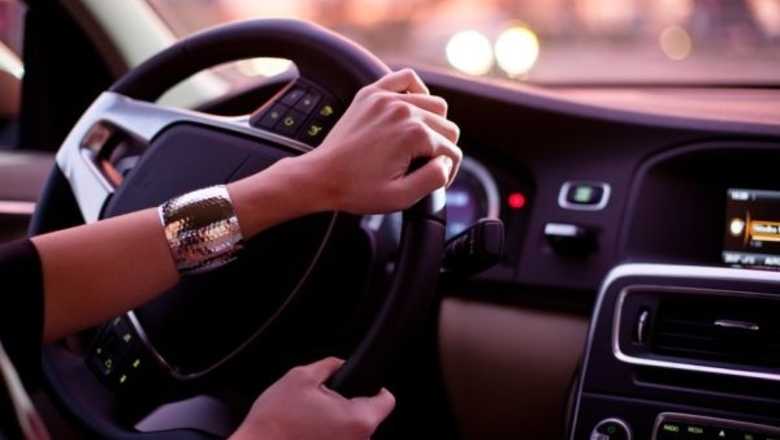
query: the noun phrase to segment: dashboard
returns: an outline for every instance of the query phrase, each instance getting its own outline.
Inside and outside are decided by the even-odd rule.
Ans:
[[[483,432],[492,428],[496,439],[520,432],[528,438],[559,438],[567,432],[570,439],[671,438],[683,431],[771,435],[780,424],[780,404],[774,360],[753,361],[772,346],[779,331],[770,318],[780,294],[780,272],[773,270],[780,262],[780,188],[775,164],[780,163],[780,125],[665,116],[584,104],[524,88],[510,89],[493,84],[420,70],[433,92],[448,99],[451,118],[460,124],[465,158],[461,172],[447,193],[448,238],[482,218],[500,218],[506,226],[505,255],[500,264],[444,293],[438,346],[413,358],[443,377],[462,431],[478,433],[470,438],[488,438]],[[419,403],[411,403],[405,413],[427,414],[431,407],[448,407],[419,397],[444,394],[434,381],[422,384],[415,366],[404,382]],[[258,89],[220,102],[206,109],[217,113],[246,112],[241,106],[260,102],[275,91]],[[400,215],[365,217],[362,226],[397,244],[400,233]],[[682,343],[674,339],[676,317],[697,317],[683,329],[704,329],[705,334],[688,333]],[[519,319],[499,319],[520,305],[545,308],[543,321],[530,313]],[[477,303],[492,313],[475,317],[456,313]],[[512,412],[499,421],[480,413],[481,407]],[[688,343],[702,339],[731,351],[706,350]],[[135,152],[115,159],[131,169]],[[403,387],[393,389],[402,400],[411,402]],[[527,403],[528,390],[537,390],[532,406]],[[585,336],[586,316],[591,313],[590,332]],[[542,423],[556,410],[555,423]]]
[[[548,392],[570,401],[564,434],[533,420],[546,418],[555,405],[540,396],[536,401],[549,412],[529,407],[522,398],[505,397],[501,405],[523,409],[521,434],[537,438],[608,439],[775,439],[780,425],[776,309],[780,295],[780,274],[776,269],[778,246],[778,190],[776,164],[780,162],[780,123],[763,120],[750,123],[728,117],[729,100],[720,101],[720,91],[696,93],[697,111],[670,117],[654,112],[653,107],[625,109],[571,101],[553,93],[522,89],[513,95],[489,84],[468,84],[433,72],[426,77],[450,101],[451,115],[463,127],[465,152],[479,156],[487,168],[509,166],[528,183],[532,202],[526,212],[522,241],[507,240],[507,247],[518,253],[512,276],[504,271],[502,297],[478,298],[486,289],[475,288],[462,293],[472,300],[500,301],[504,308],[516,303],[570,308],[579,303],[591,317],[583,352],[569,352],[566,362],[579,363],[573,384],[563,373],[553,381],[540,364],[536,370],[515,367],[531,376],[525,379],[506,374],[497,382],[521,391],[534,390],[531,377],[548,379]],[[527,343],[517,365],[541,358],[561,358],[567,342],[553,335],[566,329],[565,319],[549,319],[547,332],[538,333],[539,344]],[[456,407],[477,410],[467,402],[455,402]],[[475,107],[491,118],[473,117]],[[514,331],[527,331],[533,327],[518,324]],[[521,339],[502,327],[509,340]],[[756,107],[778,110],[776,104]],[[472,362],[487,367],[491,361]],[[460,367],[450,366],[454,376]]]

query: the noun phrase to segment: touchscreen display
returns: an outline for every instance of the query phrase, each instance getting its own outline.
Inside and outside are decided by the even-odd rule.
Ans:
[[[749,189],[728,189],[727,195],[724,249],[722,253],[723,261],[727,264],[737,267],[754,267],[780,269],[780,191],[773,191]]]

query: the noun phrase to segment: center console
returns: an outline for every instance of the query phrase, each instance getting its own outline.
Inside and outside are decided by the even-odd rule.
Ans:
[[[626,263],[613,268],[602,284],[591,323],[589,336],[570,419],[570,440],[651,439],[780,440],[780,244],[780,190],[774,166],[780,162],[778,146],[755,143],[712,143],[677,149],[651,158],[639,169],[633,182],[626,220],[622,228],[619,254]]]
[[[751,440],[780,438],[780,366],[780,280],[779,272],[717,267],[653,264],[626,264],[611,271],[601,290],[592,324],[574,411],[572,439],[728,439]]]

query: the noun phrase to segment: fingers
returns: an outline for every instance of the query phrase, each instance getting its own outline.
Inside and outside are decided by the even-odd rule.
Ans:
[[[419,108],[443,117],[447,117],[448,106],[447,102],[441,97],[437,96],[418,94],[399,94],[384,92],[391,95],[396,99],[400,101],[406,102]]]
[[[424,110],[418,110],[418,113],[423,122],[430,128],[441,135],[453,144],[457,143],[460,136],[460,129],[455,123],[437,114]],[[431,157],[433,154],[429,154]]]
[[[387,389],[383,388],[374,397],[360,397],[351,399],[354,408],[359,413],[362,420],[371,428],[372,433],[383,420],[387,418],[394,408],[396,403],[394,397]]]
[[[444,187],[450,179],[453,167],[453,161],[448,155],[441,155],[433,158],[420,168],[410,174],[399,179],[393,183],[392,188],[396,193],[401,205],[408,206],[414,203],[435,190]]]
[[[301,376],[305,377],[308,381],[313,382],[319,385],[323,383],[334,374],[336,370],[344,364],[344,360],[334,357],[329,357],[305,366],[297,367],[292,371],[298,370],[301,374]]]
[[[379,88],[388,91],[400,93],[407,92],[425,94],[430,94],[429,90],[418,75],[411,69],[405,68],[387,75],[377,81],[374,85]]]

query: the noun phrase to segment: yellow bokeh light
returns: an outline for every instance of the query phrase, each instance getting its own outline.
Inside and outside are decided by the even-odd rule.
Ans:
[[[662,50],[667,57],[673,60],[680,61],[689,57],[693,48],[693,44],[690,36],[686,30],[679,26],[674,26],[666,27],[661,33],[659,39],[659,43]]]
[[[540,50],[539,40],[536,34],[531,30],[522,26],[514,26],[503,31],[498,38],[495,44],[495,55],[497,63],[501,69],[505,71],[509,76],[513,77],[527,73],[535,64],[538,58]]]
[[[487,73],[491,70],[494,61],[492,48],[489,39],[481,33],[475,30],[465,30],[457,33],[451,37],[446,47],[446,57],[451,66],[464,73],[472,75],[483,75]]]

